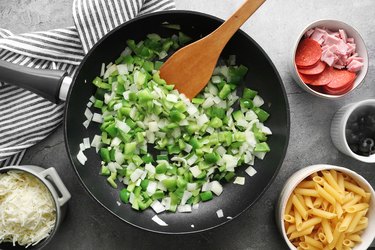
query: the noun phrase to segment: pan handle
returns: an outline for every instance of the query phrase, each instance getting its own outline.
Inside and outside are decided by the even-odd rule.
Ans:
[[[67,76],[66,71],[43,69],[38,69],[22,66],[1,60],[0,61],[0,81],[2,81],[28,90],[43,97],[48,100],[54,103],[58,103],[61,101],[65,101],[69,87],[71,82],[71,78]]]

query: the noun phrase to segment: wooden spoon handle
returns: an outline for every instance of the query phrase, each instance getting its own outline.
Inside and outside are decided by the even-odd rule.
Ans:
[[[246,21],[266,0],[246,0],[238,10],[227,20],[210,35],[212,39],[213,39],[217,42],[219,42],[218,46],[224,47],[229,40],[234,34]]]

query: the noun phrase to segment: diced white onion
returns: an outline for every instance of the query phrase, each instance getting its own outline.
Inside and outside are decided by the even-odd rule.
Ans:
[[[258,158],[262,160],[263,160],[266,154],[266,152],[254,152],[254,155]]]
[[[83,125],[86,129],[87,129],[90,123],[90,120],[86,120],[82,123]]]
[[[193,205],[192,208],[194,209],[198,209],[199,207],[199,203],[197,203]]]
[[[102,115],[98,114],[99,113],[94,113],[92,119],[92,121],[99,123],[103,123],[103,119]]]
[[[190,144],[186,143],[184,150],[185,152],[190,153],[192,149],[192,146]],[[189,165],[191,165],[190,163]]]
[[[105,72],[105,63],[102,63],[101,68],[100,76],[103,77]]]
[[[159,226],[165,227],[169,225],[166,223],[155,214],[152,218],[152,220],[156,222]]]
[[[155,174],[155,168],[152,164],[148,163],[145,165],[145,170],[146,170],[151,174]]]
[[[153,181],[149,181],[149,183],[146,190],[147,194],[151,196],[152,195],[156,192],[157,187],[157,183]]]
[[[245,183],[245,177],[236,177],[236,178],[233,183],[235,184],[244,185]]]
[[[122,142],[120,138],[116,137],[114,138],[113,138],[110,145],[111,147],[115,147],[119,146],[121,142]]]
[[[163,201],[161,202],[163,206],[164,206],[166,210],[170,209],[171,203],[171,198],[169,197],[165,197],[161,200]]]
[[[188,199],[190,199],[192,197],[192,193],[188,191],[185,190],[183,194],[183,197],[181,199],[180,205],[185,205]]]
[[[157,214],[162,212],[165,211],[165,207],[157,200],[155,200],[151,203],[150,207],[151,205],[151,207]]]
[[[150,122],[148,123],[149,131],[151,132],[155,132],[159,131],[158,125],[157,122]]]
[[[205,182],[202,186],[201,191],[203,192],[212,190],[211,189],[211,185],[213,185],[209,182]]]
[[[184,204],[186,205],[181,205],[177,206],[177,211],[183,213],[188,213],[192,212],[192,208],[190,204]]]
[[[127,75],[129,73],[128,68],[126,64],[119,64],[121,65],[117,65],[117,69],[119,74],[122,75]]]
[[[132,129],[126,124],[126,123],[119,120],[116,120],[115,123],[116,127],[122,131],[122,132],[127,133]]]
[[[115,111],[116,111],[122,107],[122,103],[118,103],[114,105],[113,108]]]
[[[218,196],[221,195],[222,191],[223,193],[223,188],[221,184],[219,182],[215,180],[216,181],[212,181],[211,184],[210,190],[216,195]]]
[[[187,190],[189,191],[193,191],[197,189],[197,183],[188,183],[187,186]]]
[[[86,149],[83,143],[80,143],[79,145],[80,149],[82,152]]]
[[[173,94],[167,94],[166,99],[168,101],[173,103],[177,103],[178,101],[178,96],[177,96]]]
[[[200,126],[204,125],[205,123],[209,122],[209,120],[206,114],[203,114],[199,116],[197,120],[197,125]]]
[[[244,171],[250,176],[254,176],[257,172],[252,166],[250,166]]]
[[[94,135],[94,137],[91,143],[91,146],[96,148],[97,153],[98,152],[100,147],[101,147],[101,136],[99,135]]]
[[[192,174],[195,178],[199,176],[202,172],[198,167],[199,166],[195,166],[193,167],[192,167],[189,169]]]
[[[122,165],[124,163],[125,159],[124,155],[121,151],[117,150],[115,152],[115,159],[116,163],[119,163],[117,164]]]
[[[116,64],[112,64],[105,72],[103,77],[104,79],[108,78],[111,74],[117,70],[117,66]]]
[[[194,164],[198,159],[198,156],[194,154],[195,155],[193,155],[187,160],[187,164],[190,166]]]
[[[253,103],[255,107],[259,107],[263,105],[264,103],[264,101],[260,96],[256,95],[253,100]]]
[[[224,210],[220,209],[216,211],[216,213],[218,217],[218,218],[222,218],[224,216],[223,211]]]
[[[207,98],[204,102],[203,101],[202,108],[206,109],[214,105],[215,103],[213,98],[211,97]]]
[[[138,169],[133,170],[135,171],[130,175],[130,178],[132,182],[136,182],[141,176],[143,174],[143,170],[136,168]]]
[[[220,146],[216,149],[216,152],[221,156],[222,156],[226,153],[226,149],[224,147]]]
[[[83,143],[85,148],[86,149],[90,148],[90,139],[87,137],[83,139]]]
[[[84,114],[87,119],[87,120],[91,121],[93,117],[93,114],[89,108],[86,108],[85,112],[84,113]]]
[[[77,160],[83,165],[85,165],[85,163],[87,160],[87,158],[81,150],[80,150],[77,155]]]

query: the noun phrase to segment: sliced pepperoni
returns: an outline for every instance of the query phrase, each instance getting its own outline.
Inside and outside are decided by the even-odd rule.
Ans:
[[[306,75],[299,73],[299,75],[301,79],[304,83],[309,84],[316,80],[319,77],[316,75]]]
[[[297,66],[298,70],[301,69],[311,69],[315,67],[319,64],[320,60],[318,60],[315,64],[307,66]]]
[[[309,38],[306,38],[301,41],[298,46],[296,52],[295,61],[297,66],[300,67],[306,67],[311,66],[318,62],[318,60],[320,60],[322,54],[322,50],[320,44],[314,40]]]
[[[335,89],[333,89],[329,87],[327,86],[329,85],[323,86],[323,91],[328,94],[335,95],[341,95],[346,93],[352,89],[354,84],[354,79],[353,81],[349,83],[343,88]]]
[[[346,88],[346,86],[353,82],[356,77],[356,73],[348,71],[349,70],[343,70],[333,69],[332,72],[332,79],[330,83],[329,83],[327,87],[328,87],[331,89],[342,89]]]
[[[318,62],[315,67],[311,68],[303,68],[298,69],[299,73],[301,73],[307,75],[315,75],[319,74],[323,72],[327,64],[325,62],[319,61]]]
[[[331,82],[332,78],[333,67],[326,67],[323,71],[322,73],[318,74],[316,80],[310,83],[311,85],[318,86],[322,86],[327,85]]]

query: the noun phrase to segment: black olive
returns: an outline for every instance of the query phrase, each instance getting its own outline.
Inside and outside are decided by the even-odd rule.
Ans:
[[[359,146],[359,150],[364,153],[369,153],[374,146],[374,140],[371,138],[366,138],[362,140],[361,141]]]

